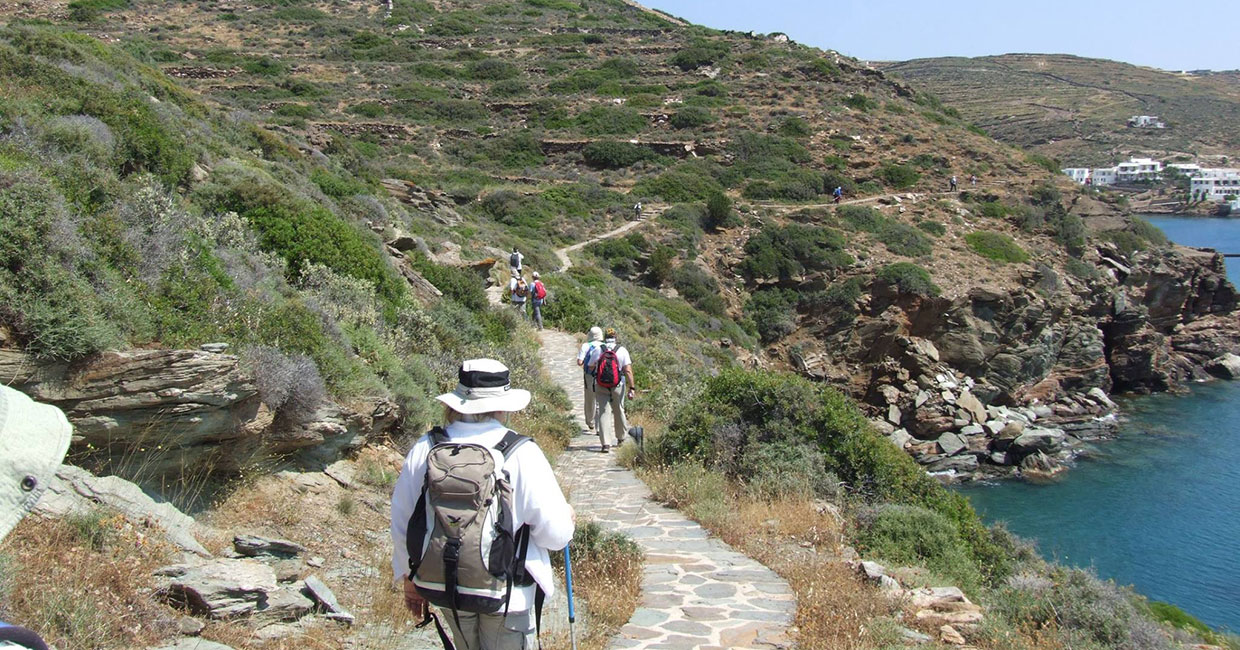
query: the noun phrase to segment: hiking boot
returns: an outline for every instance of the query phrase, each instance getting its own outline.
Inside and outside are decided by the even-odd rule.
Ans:
[[[611,446],[605,444],[601,445],[601,452],[603,453],[607,453],[610,451],[610,447]]]

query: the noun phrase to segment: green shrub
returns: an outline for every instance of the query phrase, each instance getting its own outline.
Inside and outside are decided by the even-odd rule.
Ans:
[[[343,177],[325,169],[319,168],[311,172],[310,178],[325,194],[334,198],[345,198],[369,192],[367,186],[353,178]]]
[[[726,304],[720,294],[720,287],[714,277],[695,264],[682,264],[673,271],[671,279],[674,287],[684,300],[706,313],[720,317],[725,312]]]
[[[664,434],[647,444],[649,462],[673,464],[687,459],[709,462],[742,481],[750,478],[743,472],[754,466],[744,460],[764,443],[816,448],[823,458],[825,471],[835,474],[849,492],[862,497],[924,507],[949,521],[974,567],[989,581],[1001,580],[1011,571],[1012,557],[986,532],[965,497],[948,491],[925,473],[910,456],[873,431],[855,403],[834,389],[788,373],[728,368],[706,381],[705,390],[678,413]]]
[[[784,116],[777,124],[776,131],[779,135],[792,138],[805,137],[812,135],[813,131],[809,123],[804,119],[798,116]]]
[[[726,56],[730,48],[726,41],[714,41],[698,38],[693,41],[691,45],[679,51],[671,58],[670,63],[684,71],[691,71],[703,66],[712,65],[721,60]]]
[[[488,91],[489,96],[504,98],[508,98],[526,95],[529,91],[528,85],[524,82],[517,79],[507,79],[492,84]]]
[[[745,258],[738,267],[743,274],[752,279],[762,278],[788,280],[809,272],[840,268],[851,265],[854,260],[842,250],[846,242],[842,234],[830,228],[797,224],[782,226],[768,225],[751,237],[744,247]]]
[[[937,574],[950,579],[959,586],[967,590],[975,589],[981,583],[978,570],[969,557],[957,529],[950,520],[940,514],[919,506],[890,504],[879,506],[858,516],[858,530],[855,538],[859,550],[867,557],[873,557],[900,566],[924,566]]]
[[[1021,626],[1028,633],[1047,628],[1057,629],[1059,636],[1067,641],[1067,647],[1134,648],[1160,650],[1173,647],[1158,629],[1150,630],[1142,625],[1142,618],[1134,605],[1131,591],[1117,587],[1113,582],[1099,580],[1091,571],[1055,566],[1047,577],[1023,575],[1014,576],[992,595],[991,608],[1000,616]]]
[[[1030,256],[1008,235],[991,231],[976,231],[965,235],[965,239],[971,249],[978,254],[990,259],[1005,263],[1018,263],[1028,261]]]
[[[877,234],[877,238],[891,253],[911,257],[929,255],[933,249],[931,242],[918,229],[901,222],[890,219],[880,230]]]
[[[946,234],[947,230],[945,225],[939,222],[926,220],[928,221],[920,221],[915,224],[918,228],[937,237],[940,237]]]
[[[903,189],[914,186],[920,179],[920,174],[911,166],[889,163],[884,163],[878,171],[878,176],[886,186],[895,189]]]
[[[594,106],[577,115],[574,121],[577,128],[584,134],[593,136],[598,135],[631,135],[643,130],[647,125],[647,120],[638,112],[630,107],[620,106]]]
[[[730,198],[722,192],[712,192],[706,201],[702,226],[707,230],[716,230],[734,225],[737,221]]]
[[[289,272],[295,277],[307,263],[320,264],[338,273],[373,282],[379,294],[392,306],[403,302],[406,291],[403,280],[397,277],[375,244],[368,241],[358,229],[318,205],[298,206],[277,204],[248,210],[243,216],[258,232],[260,244],[263,248],[277,253],[288,262]]]
[[[845,105],[856,110],[867,112],[875,109],[879,107],[878,101],[862,93],[852,93],[846,97],[843,101]]]
[[[852,322],[857,314],[857,302],[862,294],[862,278],[854,277],[832,283],[824,290],[802,294],[799,300],[798,307],[807,313],[814,315],[826,315],[836,322]]]
[[[1057,175],[1061,173],[1061,166],[1057,160],[1041,154],[1032,153],[1028,153],[1025,158],[1031,163],[1053,174]]]
[[[619,169],[631,166],[641,161],[657,159],[657,154],[647,148],[633,143],[613,141],[599,141],[588,143],[582,152],[586,164],[597,169]]]
[[[795,331],[796,327],[796,315],[795,308],[798,299],[795,291],[781,289],[764,289],[751,295],[744,308],[745,316],[750,320],[763,343],[768,344],[776,342]]]
[[[907,293],[931,297],[939,295],[940,289],[934,284],[928,271],[918,265],[908,262],[898,262],[886,266],[876,274],[876,278],[883,283],[897,288],[900,293]]]
[[[669,202],[681,203],[708,200],[710,196],[722,192],[723,188],[717,180],[710,176],[701,174],[687,168],[674,168],[656,176],[644,178],[635,185],[633,193],[639,196],[657,196]]]
[[[1165,234],[1162,230],[1152,224],[1141,216],[1134,215],[1130,217],[1130,229],[1137,237],[1155,246],[1161,247],[1168,245],[1168,240]]]
[[[632,233],[624,237],[608,239],[597,242],[587,247],[588,252],[601,260],[614,273],[624,278],[632,277],[642,269],[642,261],[645,254],[650,248],[650,244],[641,233]]]
[[[446,296],[456,301],[468,309],[479,312],[485,311],[489,304],[482,280],[476,273],[465,268],[436,264],[420,254],[408,256],[411,266]]]
[[[499,81],[513,79],[520,75],[520,70],[511,62],[500,59],[486,58],[469,64],[466,68],[466,72],[469,78],[480,81]]]
[[[131,6],[130,0],[74,0],[68,4],[69,18],[74,21],[81,22],[90,22],[96,20],[102,13],[126,9]]]
[[[836,215],[853,229],[861,232],[878,233],[889,220],[875,208],[857,205],[844,205],[837,208]]]
[[[709,110],[700,107],[690,106],[686,106],[677,111],[670,119],[671,126],[678,129],[688,129],[701,127],[714,123],[715,119]]]

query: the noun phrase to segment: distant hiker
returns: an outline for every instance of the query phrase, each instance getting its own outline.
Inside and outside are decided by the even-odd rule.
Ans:
[[[564,548],[574,535],[575,518],[541,449],[535,442],[508,429],[507,417],[530,404],[530,392],[510,387],[509,368],[493,359],[472,359],[460,365],[456,390],[437,397],[445,406],[445,426],[436,427],[413,444],[392,493],[390,531],[394,546],[392,565],[395,579],[402,582],[406,606],[417,618],[441,624],[430,612],[429,603],[438,606],[447,616],[456,647],[471,650],[515,650],[538,647],[536,624],[545,598],[555,593],[555,578],[548,551]]]
[[[55,407],[37,402],[15,389],[0,384],[0,541],[4,538],[39,500],[50,484],[68,449],[73,429],[62,411]],[[47,645],[36,633],[23,627],[0,622],[0,648],[16,647],[32,650],[47,650]]]
[[[642,215],[643,208],[642,204],[639,200],[634,206],[635,218],[640,219]]]
[[[833,198],[833,202],[837,204],[840,203],[842,196],[842,186],[837,186],[832,193]]]
[[[624,408],[625,397],[633,398],[635,385],[629,352],[617,343],[616,332],[612,327],[605,331],[603,345],[591,359],[590,366],[594,374],[595,428],[599,438],[602,452],[607,452],[610,448],[607,437],[605,423],[607,408],[611,406],[614,428],[614,438],[618,447],[621,443],[628,429]]]
[[[977,182],[977,176],[975,175],[971,175],[970,179],[971,183],[971,185],[976,186]]]
[[[522,264],[524,257],[524,255],[520,253],[516,247],[514,247],[509,259],[511,272],[515,275],[520,275],[522,270]]]
[[[592,432],[595,428],[595,407],[593,378],[593,371],[591,367],[591,362],[603,343],[603,330],[595,325],[589,329],[587,342],[583,343],[577,356],[577,365],[583,369],[584,415],[587,427]]]
[[[950,179],[950,191],[954,192],[957,191],[957,177],[953,175]]]
[[[539,330],[543,329],[543,324],[541,312],[541,308],[545,301],[547,296],[545,285],[541,282],[539,273],[536,271],[532,273],[533,284],[530,290],[531,316],[536,325]]]
[[[512,305],[520,311],[523,317],[528,317],[526,311],[526,304],[529,293],[528,285],[525,279],[515,272],[509,284],[510,297]]]

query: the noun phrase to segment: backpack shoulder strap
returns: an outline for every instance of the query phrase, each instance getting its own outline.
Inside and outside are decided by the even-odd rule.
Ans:
[[[423,543],[428,532],[426,519],[427,497],[428,486],[424,478],[423,487],[417,499],[414,511],[411,516],[407,527],[406,544],[406,549],[409,559],[410,579],[416,574],[422,558]],[[432,449],[438,445],[446,443],[449,439],[444,428],[438,426],[431,429],[428,433]]]
[[[507,461],[519,446],[531,440],[531,438],[517,433],[508,429],[503,438],[493,447],[503,455],[505,461]]]
[[[432,447],[448,442],[449,440],[445,429],[440,426],[436,426],[429,431],[427,435],[429,436]]]

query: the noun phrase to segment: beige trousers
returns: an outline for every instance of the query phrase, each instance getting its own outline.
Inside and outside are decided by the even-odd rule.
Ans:
[[[452,632],[452,636],[458,650],[532,650],[539,647],[532,612],[509,612],[506,620],[502,613],[494,614],[478,614],[459,611],[460,627],[457,626],[451,612],[445,610],[440,613],[441,618],[446,620]]]
[[[618,446],[622,443],[628,429],[624,408],[624,401],[627,389],[625,383],[621,382],[618,386],[609,389],[595,385],[593,397],[596,405],[594,418],[595,428],[600,440],[600,445],[609,445],[606,432],[606,415],[609,405],[612,411],[614,445]]]
[[[595,407],[594,384],[594,378],[583,371],[584,414],[584,418],[588,428],[593,431],[595,427]]]

